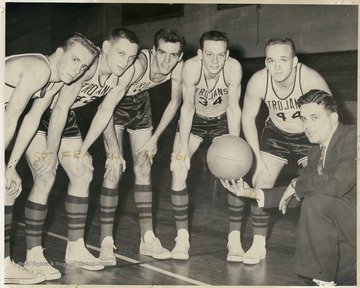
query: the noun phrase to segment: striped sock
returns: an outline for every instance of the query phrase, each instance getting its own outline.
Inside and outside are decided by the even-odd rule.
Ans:
[[[40,204],[27,200],[25,206],[25,215],[26,233],[27,249],[30,250],[34,247],[41,246],[43,227],[47,213],[47,205]]]
[[[268,226],[270,215],[270,213],[263,209],[253,205],[251,205],[251,211],[252,221],[253,231],[254,235],[260,235],[265,237],[267,236]]]
[[[134,189],[134,196],[136,204],[138,209],[140,225],[142,239],[146,232],[150,230],[152,231],[153,229],[152,210],[152,196],[151,185],[143,185],[135,184]]]
[[[88,208],[88,197],[79,197],[70,195],[66,195],[65,207],[68,217],[68,241],[76,241],[81,238],[84,238],[84,234],[86,219]]]
[[[228,198],[229,218],[229,233],[234,230],[239,231],[241,227],[242,220],[244,207],[244,201],[240,198],[236,196],[231,193],[228,193]]]
[[[178,191],[171,190],[171,196],[173,209],[174,217],[176,222],[176,226],[177,230],[181,229],[185,229],[188,230],[188,211],[189,199],[187,187],[185,189]]]
[[[4,225],[5,225],[4,230],[4,241],[5,239],[4,247],[5,249],[4,254],[4,258],[10,256],[10,242],[11,228],[13,213],[13,206],[5,206],[4,210],[5,214]]]
[[[101,189],[100,198],[101,221],[101,233],[100,244],[101,244],[104,238],[108,236],[114,237],[113,236],[113,231],[114,217],[118,202],[118,191],[117,187],[116,189],[107,188],[103,186]]]

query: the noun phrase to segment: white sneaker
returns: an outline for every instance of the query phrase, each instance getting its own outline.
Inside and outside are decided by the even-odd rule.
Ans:
[[[151,240],[148,242],[144,242],[141,238],[140,247],[140,254],[153,257],[155,259],[161,259],[159,260],[169,259],[173,256],[172,255],[170,251],[162,247],[162,246],[159,239],[155,237]]]
[[[24,265],[25,268],[35,274],[41,273],[45,275],[47,281],[48,280],[53,280],[61,278],[61,273],[50,265],[44,256],[43,252],[43,248],[41,246],[37,246],[30,249],[32,250],[27,250],[27,256]]]
[[[252,265],[260,263],[260,261],[266,257],[265,238],[264,236],[256,235],[254,235],[254,238],[253,243],[251,247],[245,254],[243,258],[243,263],[246,264],[252,264]]]
[[[228,242],[227,249],[228,247],[227,261],[232,262],[243,262],[244,255],[245,253],[240,242]]]
[[[21,266],[17,264],[8,257],[7,256],[4,260],[4,283],[7,284],[28,284],[28,285],[32,284],[36,284],[45,281],[46,279],[45,275],[44,275],[40,273],[39,274],[35,274]]]
[[[229,234],[228,238],[228,242],[227,247],[228,248],[227,261],[232,262],[243,262],[243,258],[245,253],[243,249],[241,244],[240,233],[239,231],[233,231]]]
[[[175,238],[176,244],[172,251],[171,250],[172,258],[175,259],[181,260],[185,260],[189,259],[189,249],[190,247],[189,240],[183,237],[179,237],[179,236]]]
[[[336,286],[336,283],[334,281],[328,282],[316,279],[313,279],[313,283],[314,282],[319,286]]]
[[[99,259],[94,257],[86,248],[84,242],[83,238],[81,238],[76,241],[68,241],[65,257],[65,261],[67,265],[80,267],[86,270],[92,270],[90,271],[100,270],[104,269],[104,267]]]
[[[101,248],[99,258],[104,266],[115,266],[117,262],[116,263],[116,258],[114,252],[114,248],[116,251],[116,247],[114,246],[114,242],[112,237],[110,236],[106,236],[103,240],[101,244]]]

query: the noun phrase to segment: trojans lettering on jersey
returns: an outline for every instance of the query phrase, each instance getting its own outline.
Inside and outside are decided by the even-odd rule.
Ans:
[[[304,94],[301,86],[300,77],[301,67],[301,63],[298,63],[296,69],[296,77],[293,88],[290,94],[286,97],[282,99],[277,95],[275,91],[270,73],[268,73],[267,85],[264,100],[269,110],[269,116],[275,125],[277,127],[283,131],[290,133],[302,133],[303,131],[300,115],[300,109],[297,104],[297,100]]]
[[[195,101],[196,113],[203,116],[208,117],[215,117],[220,115],[226,112],[228,104],[228,86],[225,81],[224,76],[224,70],[221,71],[216,83],[213,89],[209,91],[202,68],[200,79],[199,82],[195,86]]]

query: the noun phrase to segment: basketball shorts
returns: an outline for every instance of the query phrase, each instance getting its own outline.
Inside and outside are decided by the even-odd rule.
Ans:
[[[227,115],[228,114],[224,113],[219,116],[215,117],[206,117],[195,113],[193,120],[192,127],[190,133],[197,138],[199,138],[202,142],[206,139],[211,141],[215,138],[221,136],[225,134],[229,134]]]
[[[133,96],[124,96],[117,106],[114,113],[114,122],[115,126],[119,126],[123,129],[126,128],[129,133],[134,133],[146,130],[152,130],[152,119],[149,92],[145,90]]]
[[[313,145],[309,141],[305,134],[306,133],[288,133],[283,131],[276,127],[270,117],[265,123],[260,140],[260,149],[262,154],[265,154],[287,164],[290,162],[295,163],[295,160],[298,165],[307,160],[307,155],[309,150]]]
[[[62,138],[81,138],[81,133],[76,121],[76,115],[74,111],[73,110],[69,110],[69,111],[66,123],[62,134]],[[45,133],[47,136],[49,125],[50,119],[52,111],[52,109],[48,108],[44,113],[41,119],[38,130],[38,133]]]

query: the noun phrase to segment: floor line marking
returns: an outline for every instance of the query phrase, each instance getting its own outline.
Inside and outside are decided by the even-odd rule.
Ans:
[[[116,258],[135,264],[139,264],[139,266],[158,272],[171,277],[191,283],[196,285],[203,286],[213,286],[210,284],[204,283],[184,276],[165,270],[149,264],[143,263],[139,261],[117,253],[115,253]],[[46,234],[62,240],[67,241],[67,237],[48,231]],[[90,248],[97,251],[100,251],[100,248],[97,247],[90,244],[86,244],[86,247]],[[25,227],[25,223],[19,222],[17,222],[20,226]]]

